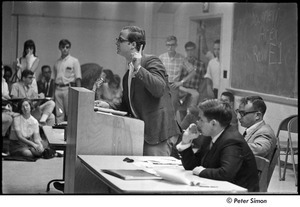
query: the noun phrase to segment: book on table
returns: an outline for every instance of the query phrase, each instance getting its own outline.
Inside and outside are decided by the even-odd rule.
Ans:
[[[161,179],[163,178],[157,175],[153,174],[152,174],[148,172],[141,169],[103,169],[102,171],[106,173],[122,179],[127,180],[146,180]]]

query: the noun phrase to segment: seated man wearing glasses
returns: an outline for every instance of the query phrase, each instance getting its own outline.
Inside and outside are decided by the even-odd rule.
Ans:
[[[12,85],[11,95],[12,99],[20,98],[37,99],[44,99],[45,97],[43,93],[39,94],[38,95],[32,86],[33,77],[34,73],[30,70],[26,69],[22,72],[21,77],[21,81],[17,82]],[[52,113],[55,106],[55,105],[54,101],[50,100],[48,100],[42,104],[40,104],[40,101],[35,101],[34,105],[35,105],[34,109],[31,112],[32,116],[38,120],[41,125],[48,125],[53,126],[55,123],[55,117]]]
[[[264,101],[261,97],[257,96],[248,96],[240,100],[240,104],[238,109],[236,110],[239,122],[241,123],[241,126],[246,128],[246,129],[243,135],[249,146],[253,152],[253,154],[264,157],[270,160],[272,156],[272,152],[275,150],[277,140],[273,130],[270,126],[264,122],[263,117],[266,111],[266,105]]]

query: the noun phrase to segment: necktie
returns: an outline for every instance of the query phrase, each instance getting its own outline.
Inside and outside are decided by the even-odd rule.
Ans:
[[[244,133],[243,132],[243,136],[244,138],[247,134],[246,129]]]
[[[214,143],[213,142],[212,140],[210,143],[210,149],[211,149]]]
[[[132,112],[135,117],[137,117],[132,107],[131,98],[130,92],[131,90],[131,82],[133,75],[134,67],[133,69],[134,65],[133,67],[132,63],[130,63],[129,66],[128,82],[128,92],[129,104]]]
[[[46,82],[46,92],[45,96],[47,97],[49,93],[49,82]]]

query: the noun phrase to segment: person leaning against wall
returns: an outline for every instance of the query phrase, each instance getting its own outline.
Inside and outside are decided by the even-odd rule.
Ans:
[[[59,124],[62,122],[67,121],[68,109],[68,95],[69,87],[81,87],[81,82],[82,76],[80,64],[77,58],[70,55],[71,46],[71,42],[66,39],[62,39],[59,43],[59,49],[61,53],[61,56],[56,62],[53,70],[55,82],[55,95],[54,93],[56,108],[56,123]]]
[[[177,39],[176,37],[172,35],[173,36],[168,36],[166,39],[166,46],[168,51],[167,52],[160,55],[159,58],[161,60],[165,67],[168,77],[168,81],[169,81],[172,100],[173,105],[176,113],[180,105],[179,98],[179,88],[183,83],[180,79],[181,71],[183,66],[184,56],[176,51],[177,43]],[[177,115],[177,120],[180,121],[180,115]]]

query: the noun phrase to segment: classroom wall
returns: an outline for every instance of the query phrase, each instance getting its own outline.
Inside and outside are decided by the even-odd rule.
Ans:
[[[190,36],[191,18],[196,17],[213,17],[217,16],[222,18],[221,35],[221,63],[222,71],[227,70],[228,74],[226,79],[222,78],[220,92],[230,88],[230,74],[232,37],[233,27],[233,19],[234,3],[209,3],[209,12],[205,13],[202,12],[202,3],[191,2],[185,3],[174,3],[161,8],[162,3],[146,2],[127,2],[123,3],[119,2],[70,2],[66,3],[56,2],[33,2],[29,3],[19,2],[4,2],[2,9],[2,58],[3,64],[12,64],[12,62],[21,52],[24,42],[16,43],[16,14],[27,16],[39,15],[38,19],[43,16],[56,17],[79,19],[95,20],[118,23],[122,22],[140,26],[146,30],[147,46],[145,52],[159,55],[166,52],[165,43],[165,37],[172,34],[178,37],[178,44],[177,51],[185,55],[184,46],[185,42],[189,41]],[[292,114],[298,114],[298,105],[288,103],[284,104],[273,101],[265,101],[268,107],[265,119],[276,131],[279,124],[282,119]],[[118,74],[122,76],[125,72],[122,65],[124,62],[123,58],[115,54],[115,45],[109,45],[110,51],[100,53],[104,62],[99,65],[116,70]],[[71,52],[75,56],[80,57],[81,64],[93,60],[93,54],[79,53],[75,45]],[[101,28],[109,38],[114,40],[118,33],[119,29],[107,27],[108,28]],[[58,52],[57,48],[48,64],[52,65],[59,55],[59,51]],[[241,96],[236,94],[236,107]],[[106,39],[101,39],[100,42],[111,41]],[[90,33],[98,31],[91,28]],[[54,42],[55,48],[59,42]]]
[[[53,66],[55,62],[60,56],[60,52],[58,48],[58,43],[60,39],[67,38],[72,42],[71,55],[79,59],[80,64],[89,63],[96,63],[105,68],[111,69],[122,77],[125,72],[125,59],[116,54],[115,38],[118,37],[121,28],[128,25],[137,25],[143,27],[147,32],[151,32],[152,12],[152,2],[133,2],[129,3],[119,2],[41,2],[5,2],[3,5],[3,20],[2,29],[3,33],[2,42],[4,43],[2,48],[6,51],[2,57],[3,63],[12,66],[17,57],[21,56],[24,42],[29,39],[33,39],[36,42],[37,54],[40,59],[40,66],[47,65]],[[147,46],[146,51],[151,50],[151,40]],[[36,71],[38,77],[41,72],[40,68]]]

